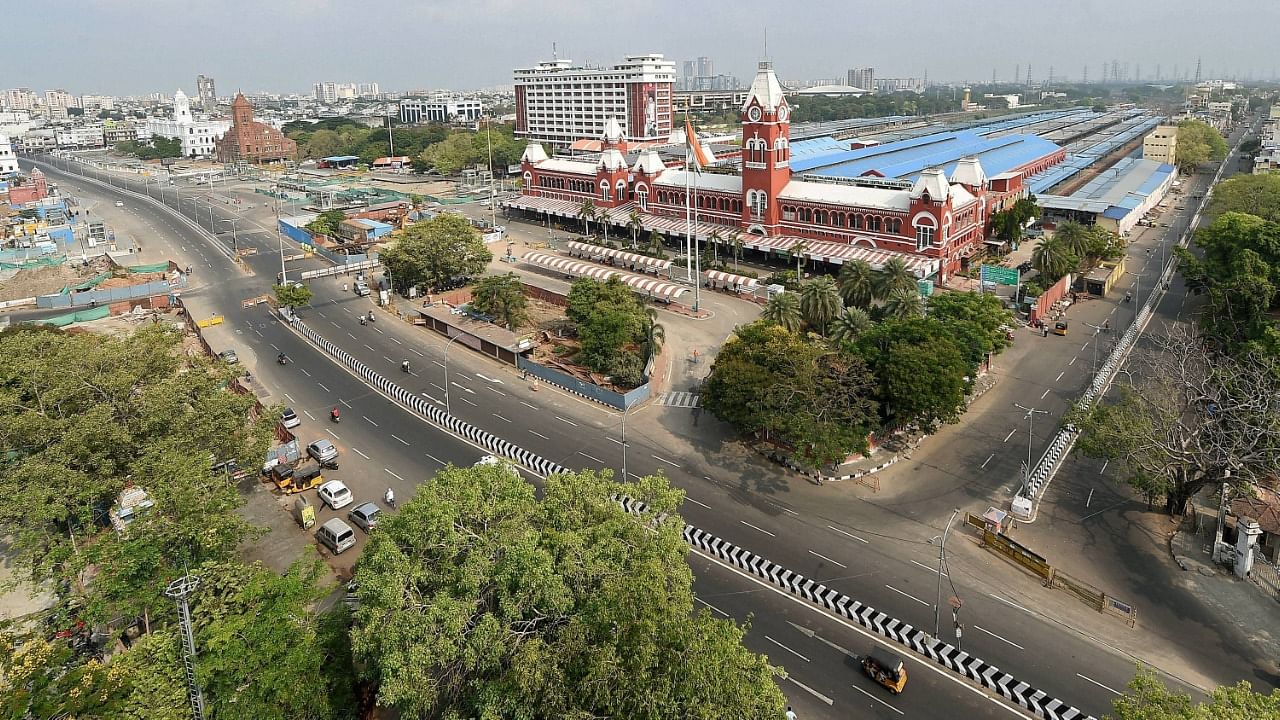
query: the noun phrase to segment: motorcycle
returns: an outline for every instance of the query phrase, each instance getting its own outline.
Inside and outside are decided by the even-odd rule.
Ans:
[[[367,318],[368,322],[372,323],[376,321],[374,313],[370,311],[367,316]]]
[[[282,366],[287,364],[288,361],[286,356],[280,354],[277,358],[277,363]]]

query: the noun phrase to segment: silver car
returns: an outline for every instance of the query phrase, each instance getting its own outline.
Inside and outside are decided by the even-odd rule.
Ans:
[[[368,533],[378,524],[381,512],[381,508],[373,502],[366,502],[354,508],[348,512],[348,520],[353,524]]]
[[[311,443],[307,447],[307,453],[316,460],[321,463],[330,462],[338,457],[338,450],[328,439],[321,439]]]

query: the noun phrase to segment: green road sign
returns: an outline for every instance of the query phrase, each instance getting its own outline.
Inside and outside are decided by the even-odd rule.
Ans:
[[[983,264],[980,269],[982,281],[1011,286],[1018,285],[1020,281],[1020,272],[1015,268],[1009,268],[997,266],[992,266]]]

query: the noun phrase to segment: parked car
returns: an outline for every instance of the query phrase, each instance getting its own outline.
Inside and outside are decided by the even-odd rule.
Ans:
[[[322,524],[315,534],[318,541],[336,555],[351,547],[355,544],[355,531],[341,519],[333,518]]]
[[[307,453],[319,462],[322,463],[330,462],[338,457],[338,450],[328,439],[321,439],[310,443],[307,447]]]
[[[283,427],[287,428],[293,428],[299,426],[301,421],[295,411],[291,408],[285,408],[282,413],[281,420]]]
[[[357,296],[364,297],[370,295],[371,291],[367,282],[363,281],[357,281],[354,285],[354,291]]]
[[[327,482],[320,486],[318,493],[320,498],[323,503],[329,505],[332,509],[337,510],[352,503],[354,499],[352,494],[345,484],[340,481],[333,480]]]
[[[234,349],[228,349],[218,353],[219,358],[228,363],[238,363],[238,355]]]
[[[373,502],[367,502],[359,505],[348,512],[348,519],[355,525],[368,533],[377,525],[381,512],[381,508]]]

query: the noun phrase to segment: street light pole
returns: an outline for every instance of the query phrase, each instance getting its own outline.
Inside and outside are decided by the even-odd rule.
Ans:
[[[1024,476],[1022,489],[1020,489],[1019,494],[1024,490],[1032,468],[1033,431],[1034,423],[1034,416],[1037,414],[1048,414],[1048,411],[1040,410],[1022,405],[1016,402],[1012,405],[1022,410],[1026,411],[1026,417],[1029,421],[1028,430],[1028,440],[1026,470]]]
[[[931,545],[934,540],[939,541],[939,555],[934,612],[934,631],[933,635],[936,640],[940,640],[939,635],[939,615],[941,595],[941,588],[945,558],[945,542],[950,530],[952,524],[956,516],[959,512],[959,508],[955,508],[945,527],[943,534],[930,540]]]
[[[461,337],[461,332],[451,338],[446,344],[444,351],[444,386],[446,398],[446,412],[451,415],[451,410],[448,371],[448,351],[452,343]]]
[[[1093,368],[1092,372],[1095,376],[1097,373],[1097,344],[1099,333],[1103,331],[1103,327],[1086,322],[1082,324],[1094,329],[1093,338]]]
[[[628,408],[624,401],[622,417],[622,477],[622,481],[626,483],[628,475],[627,473],[626,454],[627,445],[626,434],[626,419]]]

